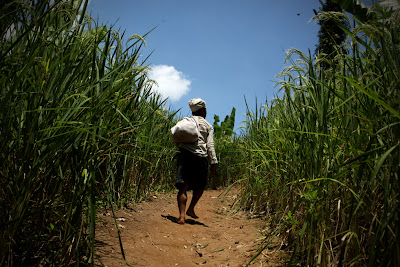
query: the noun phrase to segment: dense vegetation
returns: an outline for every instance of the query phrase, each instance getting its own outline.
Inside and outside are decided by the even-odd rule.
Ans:
[[[140,61],[141,51],[145,41],[140,35],[127,38],[111,27],[97,25],[85,12],[87,1],[43,1],[3,1],[0,17],[1,32],[0,63],[0,137],[0,211],[1,221],[0,244],[0,265],[69,265],[80,261],[93,262],[96,210],[99,204],[108,206],[123,205],[126,201],[142,199],[150,188],[159,188],[171,185],[173,148],[168,130],[173,123],[175,113],[167,109],[159,96],[151,93],[151,83],[147,78],[146,57]]]
[[[400,167],[400,46],[399,10],[390,11],[375,4],[368,13],[360,7],[343,6],[356,13],[354,27],[350,30],[343,28],[347,35],[346,51],[337,46],[334,57],[322,53],[315,57],[294,49],[287,53],[287,60],[293,64],[280,74],[281,97],[268,102],[254,112],[249,112],[246,131],[241,144],[245,146],[244,157],[249,158],[247,178],[241,200],[243,205],[255,212],[266,215],[271,224],[264,248],[273,237],[279,235],[283,237],[291,254],[290,264],[333,266],[340,265],[398,266],[400,262],[400,185],[399,181]],[[339,25],[344,17],[351,26],[351,20],[342,13],[318,13],[317,20],[336,19]]]
[[[95,262],[94,251],[96,213],[99,207],[106,206],[111,209],[145,198],[149,190],[169,189],[174,183],[174,155],[176,151],[170,139],[169,129],[178,119],[175,111],[169,109],[162,98],[151,91],[152,83],[147,76],[146,57],[142,56],[146,36],[126,36],[110,26],[100,25],[85,13],[87,0],[43,0],[21,1],[7,0],[0,3],[0,139],[0,265],[66,265]],[[210,182],[210,187],[228,186],[236,183],[242,185],[240,203],[242,207],[267,219],[269,228],[262,249],[266,249],[273,238],[278,235],[284,240],[286,249],[291,252],[290,265],[400,265],[399,183],[400,151],[400,52],[399,13],[374,6],[369,12],[349,0],[335,0],[343,9],[354,14],[354,22],[341,12],[320,12],[315,19],[337,21],[339,25],[354,25],[351,29],[341,27],[347,38],[328,54],[324,49],[316,56],[291,49],[286,56],[291,65],[280,74],[281,96],[249,112],[242,135],[233,134],[235,110],[219,124],[219,116],[214,117],[216,153],[219,159],[218,177]]]
[[[237,146],[237,142],[239,139],[234,132],[236,109],[232,108],[231,114],[226,116],[224,120],[220,122],[219,116],[214,114],[214,124],[213,122],[215,148],[217,156],[219,160],[218,167],[218,175],[209,181],[208,186],[214,189],[221,186],[230,186],[237,182],[243,174],[243,170],[239,169],[242,164],[242,160],[239,146]]]

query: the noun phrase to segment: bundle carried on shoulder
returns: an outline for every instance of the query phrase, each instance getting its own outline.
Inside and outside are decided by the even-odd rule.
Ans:
[[[171,128],[171,132],[173,141],[176,143],[192,143],[197,141],[200,135],[198,127],[198,122],[195,117],[191,116],[193,117],[184,117],[182,120],[178,121],[176,125]]]

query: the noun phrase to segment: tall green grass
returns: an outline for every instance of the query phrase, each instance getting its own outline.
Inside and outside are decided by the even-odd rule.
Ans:
[[[376,19],[359,24],[348,33],[347,52],[340,46],[336,57],[330,61],[323,55],[314,58],[297,50],[290,50],[287,54],[287,60],[292,64],[280,74],[281,96],[253,111],[248,111],[246,133],[242,141],[245,145],[244,158],[248,159],[247,181],[243,184],[242,205],[258,213],[267,215],[271,224],[264,248],[268,248],[268,241],[279,234],[285,240],[285,246],[291,254],[290,265],[332,266],[336,265],[396,266],[400,264],[399,178],[400,168],[400,89],[400,63],[399,52],[400,30],[397,12],[391,13],[375,6]],[[340,14],[323,13],[317,19],[336,16]],[[330,65],[329,70],[321,69],[320,61]]]
[[[217,157],[219,161],[217,167],[217,176],[209,180],[209,187],[214,188],[214,189],[222,186],[229,187],[238,182],[242,178],[244,171],[241,167],[243,166],[241,151],[241,147],[236,144],[240,139],[239,135],[233,132],[235,121],[236,109],[232,108],[231,114],[226,116],[224,120],[219,125],[219,116],[214,115],[214,121],[213,125],[214,129],[214,144]]]
[[[110,26],[98,25],[86,12],[88,1],[42,1],[8,1],[2,4],[0,16],[1,33],[0,60],[0,214],[0,265],[67,265],[85,263],[94,263],[95,225],[98,204],[107,205],[112,209],[126,200],[140,200],[153,187],[159,188],[171,184],[173,168],[172,156],[174,152],[169,132],[175,113],[165,107],[165,101],[151,92],[152,83],[148,80],[146,60],[141,54],[145,42],[142,37],[135,35],[128,38]]]
[[[229,187],[233,185],[239,181],[243,176],[245,172],[242,167],[244,166],[242,158],[242,148],[236,144],[239,142],[239,138],[236,134],[232,136],[219,136],[214,138],[214,142],[216,154],[219,161],[217,167],[217,174],[214,178],[210,178],[208,182],[208,188],[216,189],[222,187]]]

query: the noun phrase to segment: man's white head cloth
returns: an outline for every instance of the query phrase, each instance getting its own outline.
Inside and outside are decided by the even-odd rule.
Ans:
[[[202,108],[206,108],[206,102],[203,100],[199,98],[194,98],[189,101],[189,106],[192,112],[195,112]]]

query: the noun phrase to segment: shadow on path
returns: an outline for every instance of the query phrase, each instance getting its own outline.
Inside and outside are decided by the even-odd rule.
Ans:
[[[200,225],[205,227],[209,227],[208,226],[202,223],[192,219],[186,219],[185,222],[186,224],[195,225]],[[160,215],[164,218],[169,220],[174,223],[178,224],[178,218],[170,215]]]

